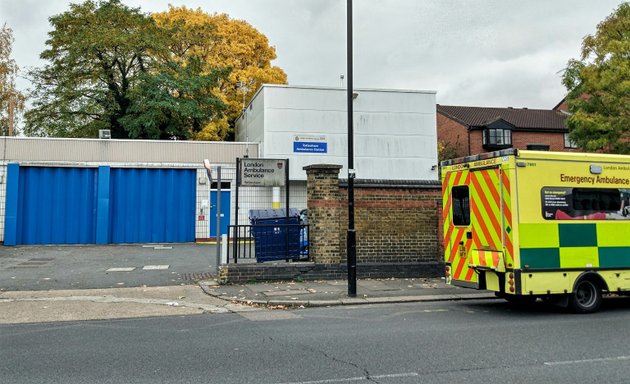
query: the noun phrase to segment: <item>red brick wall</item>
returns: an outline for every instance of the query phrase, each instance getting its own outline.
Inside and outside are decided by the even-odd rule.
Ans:
[[[458,156],[465,156],[469,155],[468,150],[468,137],[467,128],[463,125],[445,116],[438,112],[437,115],[437,139],[444,145],[449,144],[458,148],[459,150]]]
[[[443,226],[440,212],[441,202],[441,190],[439,185],[430,188],[413,187],[399,188],[355,187],[355,227],[357,235],[357,261],[362,263],[371,262],[383,263],[394,262],[437,262],[441,260],[441,246],[440,230]],[[340,254],[344,261],[346,257],[347,215],[347,188],[341,187],[340,192],[343,207],[339,230],[340,236]]]
[[[521,132],[512,132],[512,136],[513,148],[526,149],[528,144],[545,144],[550,145],[550,151],[575,151],[575,149],[565,148],[564,145],[564,133],[543,133]]]
[[[357,254],[357,263],[439,263],[442,259],[440,230],[442,226],[441,203],[441,186],[437,183],[411,183],[401,186],[399,181],[396,186],[384,184],[362,184],[357,180],[354,190],[354,206]],[[305,166],[307,174],[307,206],[309,210],[309,252],[313,261],[318,264],[332,264],[345,262],[347,255],[348,203],[348,187],[340,187],[338,177],[341,166],[328,164]]]
[[[482,143],[482,131],[480,130],[473,130],[471,131],[470,132],[470,139],[471,143],[470,148],[471,155],[477,154],[485,152],[489,152],[483,148]]]

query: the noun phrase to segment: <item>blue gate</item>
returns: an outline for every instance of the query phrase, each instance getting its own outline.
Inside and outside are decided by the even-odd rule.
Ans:
[[[191,242],[195,240],[195,187],[196,169],[144,169],[99,167],[95,168],[47,167],[21,166],[13,162],[8,166],[4,236],[4,245],[31,244],[88,244],[164,242]]]
[[[169,242],[191,242],[195,240],[195,195],[196,169],[148,169],[126,168],[111,168],[110,193],[110,229],[111,243],[146,243]]]
[[[9,164],[10,177],[7,181],[7,208],[5,224],[5,245],[21,244],[86,244],[95,243],[96,235],[96,168],[31,167],[20,167],[16,164]]]

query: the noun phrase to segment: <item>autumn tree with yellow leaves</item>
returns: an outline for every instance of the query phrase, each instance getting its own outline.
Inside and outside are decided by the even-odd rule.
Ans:
[[[270,64],[276,57],[275,47],[270,46],[267,37],[245,21],[231,19],[227,14],[209,14],[199,9],[194,10],[184,6],[178,7],[169,6],[168,11],[152,15],[158,26],[173,32],[173,45],[169,48],[175,59],[184,62],[192,57],[205,64],[207,72],[219,67],[229,69],[228,75],[220,80],[214,92],[226,106],[224,114],[221,118],[215,119],[194,135],[196,140],[223,140],[229,135],[238,116],[262,84],[287,84],[287,76],[281,68]]]

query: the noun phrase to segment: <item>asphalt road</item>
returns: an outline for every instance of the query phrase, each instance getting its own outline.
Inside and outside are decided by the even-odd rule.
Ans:
[[[423,303],[351,307],[313,308],[292,311],[266,310],[238,313],[124,320],[29,324],[0,326],[0,382],[5,383],[295,383],[303,384],[346,383],[484,383],[627,383],[630,373],[630,299],[606,300],[601,312],[590,315],[575,315],[540,304],[530,309],[515,309],[500,300]]]

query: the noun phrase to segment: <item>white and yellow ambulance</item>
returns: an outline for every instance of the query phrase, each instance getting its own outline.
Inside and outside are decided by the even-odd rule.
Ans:
[[[630,156],[602,154],[564,153],[511,149],[441,162],[446,280],[453,285],[490,290],[510,301],[532,301],[539,297],[570,305],[576,312],[589,313],[599,310],[603,293],[630,293]]]

